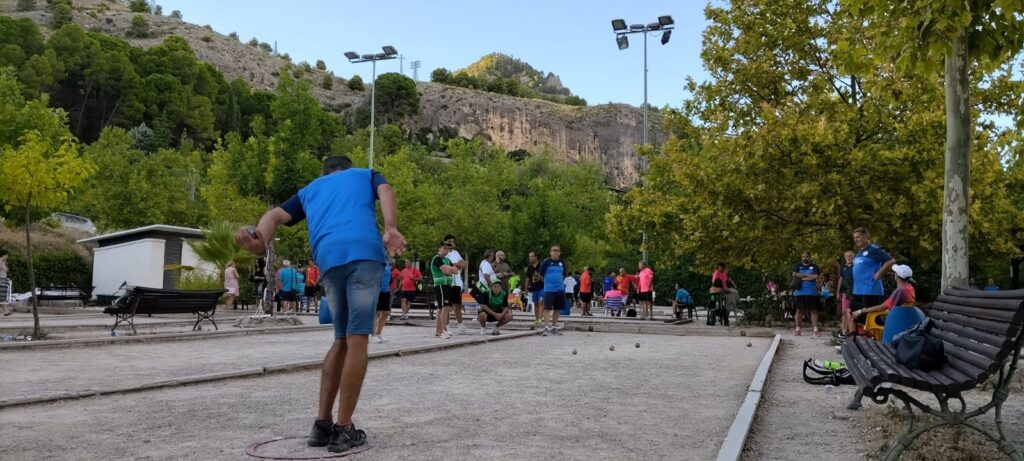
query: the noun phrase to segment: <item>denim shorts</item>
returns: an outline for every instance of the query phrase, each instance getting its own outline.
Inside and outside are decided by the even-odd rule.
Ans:
[[[325,290],[325,297],[328,301],[336,340],[348,336],[369,335],[373,332],[376,308],[380,290],[380,281],[383,274],[384,264],[378,261],[368,260],[359,260],[350,262],[330,269],[323,274],[321,283]]]

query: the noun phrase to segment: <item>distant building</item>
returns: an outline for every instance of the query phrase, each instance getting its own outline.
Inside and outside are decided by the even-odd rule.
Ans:
[[[78,242],[94,244],[93,275],[94,294],[102,295],[116,292],[122,283],[135,286],[170,289],[175,288],[175,279],[176,271],[164,269],[169,265],[201,266],[200,260],[185,241],[204,239],[203,232],[198,229],[157,224],[79,240]]]

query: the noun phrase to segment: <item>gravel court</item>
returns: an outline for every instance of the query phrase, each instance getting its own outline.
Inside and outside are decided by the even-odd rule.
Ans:
[[[371,361],[356,423],[368,431],[373,448],[350,459],[532,459],[556,457],[563,459],[713,459],[739,406],[757,366],[771,342],[766,338],[727,338],[567,332],[561,337],[532,337],[423,354]],[[57,459],[245,459],[245,446],[275,436],[305,435],[311,423],[319,373],[308,371],[39,405],[0,409],[0,450],[16,459],[33,459],[44,453]]]
[[[322,359],[333,340],[333,331],[326,328],[322,330],[290,333],[274,333],[216,338],[201,338],[185,341],[115,344],[100,346],[9,351],[0,354],[0,400],[136,385],[187,376],[249,369],[292,362]],[[433,337],[433,328],[411,327],[386,327],[384,331],[385,344],[370,344],[370,352],[406,347],[451,342]],[[469,339],[480,335],[453,335],[453,340]],[[478,334],[479,328],[468,330]]]

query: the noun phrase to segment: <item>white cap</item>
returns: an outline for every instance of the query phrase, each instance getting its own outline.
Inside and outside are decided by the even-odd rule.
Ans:
[[[897,265],[892,266],[892,269],[895,274],[901,278],[905,279],[909,279],[913,276],[913,272],[911,268],[907,265],[901,265],[897,264]]]

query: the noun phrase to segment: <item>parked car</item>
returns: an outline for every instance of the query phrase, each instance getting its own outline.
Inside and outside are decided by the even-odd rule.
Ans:
[[[90,234],[95,234],[97,230],[96,227],[90,219],[80,216],[72,214],[60,212],[56,212],[51,215],[51,219],[61,223],[62,227],[72,228],[86,232]]]

